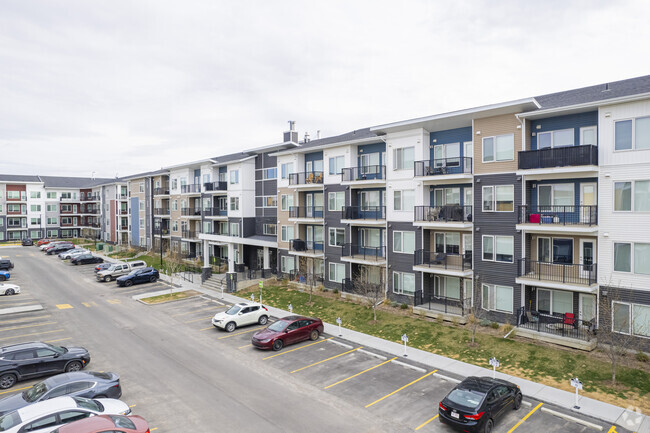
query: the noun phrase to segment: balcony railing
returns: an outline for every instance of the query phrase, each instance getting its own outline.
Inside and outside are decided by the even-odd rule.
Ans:
[[[162,187],[154,188],[153,194],[156,195],[169,195],[170,193],[169,185],[165,187]]]
[[[464,254],[442,253],[437,253],[434,251],[428,251],[423,249],[415,250],[414,259],[414,265],[432,268],[436,268],[454,270],[459,270],[463,271],[472,269],[472,252],[467,250]]]
[[[589,225],[587,226],[597,225],[597,221],[598,211],[597,206],[586,206],[582,205],[570,206],[544,206],[522,205],[518,207],[518,224],[528,224],[528,223],[544,225],[552,224],[559,225]]]
[[[289,185],[300,185],[319,184],[323,183],[323,171],[314,171],[310,172],[293,173],[289,174]]]
[[[342,212],[342,219],[353,220],[386,220],[386,206],[344,206]]]
[[[414,296],[414,307],[425,308],[432,311],[436,311],[448,314],[463,316],[468,313],[471,306],[471,298],[462,299],[450,298],[442,296],[437,296],[429,291],[416,290]]]
[[[128,208],[121,208],[123,209],[119,209],[119,214],[123,215],[127,215],[128,213]]]
[[[119,228],[119,230],[128,230],[128,225],[120,225]]]
[[[184,216],[201,216],[201,209],[199,208],[182,208],[181,211],[181,215]]]
[[[156,235],[161,235],[166,236],[170,234],[170,230],[167,228],[154,228],[153,230],[153,234]]]
[[[168,208],[154,208],[154,215],[169,215],[170,213],[170,209]]]
[[[520,151],[518,157],[518,169],[531,169],[555,167],[575,166],[594,165],[598,165],[598,147],[593,145],[584,145],[582,146],[575,146],[548,148],[538,150]]]
[[[597,283],[597,263],[587,265],[583,264],[558,263],[534,261],[526,258],[522,258],[518,260],[518,277],[534,279],[541,281],[547,281],[568,284],[591,285]]]
[[[98,214],[99,212],[99,210],[97,209],[82,209],[82,213],[89,214]]]
[[[13,215],[11,216],[18,215],[27,215],[27,211],[26,209],[22,209],[17,211],[13,210],[7,210],[7,215]]]
[[[341,291],[344,292],[361,296],[371,293],[375,293],[376,289],[385,287],[381,284],[368,283],[364,282],[360,284],[355,284],[355,281],[349,278],[344,278],[341,284]]]
[[[541,333],[549,334],[562,337],[571,338],[585,341],[589,341],[595,337],[596,333],[596,324],[594,320],[581,320],[576,317],[575,313],[567,314],[547,314],[521,307],[517,311],[517,326],[526,329],[532,330]]]
[[[323,218],[323,210],[324,210],[323,206],[299,206],[301,207],[293,206],[289,207],[289,218]]]
[[[342,182],[374,180],[386,180],[386,169],[385,165],[371,165],[367,166],[364,166],[348,168],[342,168]]]
[[[211,234],[216,235],[229,236],[229,230],[228,225],[225,225],[224,229],[221,229],[219,225],[214,225],[216,226],[212,228]]]
[[[181,193],[200,193],[201,191],[201,185],[199,184],[191,184],[189,185],[181,185]]]
[[[416,206],[415,209],[414,221],[425,222],[472,222],[472,205],[467,205],[463,206],[459,205],[433,206]]]
[[[377,247],[372,247],[360,245],[349,243],[344,243],[341,254],[342,257],[349,257],[357,259],[376,261],[380,261],[385,260],[386,254],[386,250],[385,246]]]
[[[433,176],[455,174],[472,174],[472,157],[455,157],[453,158],[447,158],[419,161],[415,161],[414,166],[414,177]]]
[[[299,239],[290,240],[290,250],[298,252],[303,252],[314,253],[318,254],[323,252],[324,242],[322,241],[307,241]]]
[[[223,181],[218,181],[214,182],[204,183],[204,191],[226,191],[227,189],[227,182]]]
[[[180,233],[182,233],[182,238],[193,239],[197,238],[197,234],[198,232],[191,230],[184,230]]]
[[[81,199],[81,201],[100,201],[100,199],[101,199],[99,195],[89,195],[83,196],[82,194]]]
[[[205,208],[201,210],[202,215],[205,216],[227,216],[227,212],[228,212],[227,208]]]

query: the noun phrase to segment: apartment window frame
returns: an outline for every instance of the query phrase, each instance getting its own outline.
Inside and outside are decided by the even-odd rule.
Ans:
[[[498,235],[482,235],[482,260],[503,263],[514,263],[514,236]],[[500,255],[498,247],[499,247],[498,242],[499,239],[503,239],[507,238],[511,240],[512,249],[511,260],[499,260],[498,257]],[[492,258],[486,258],[486,239],[491,239],[492,247],[491,246],[492,251],[491,254]],[[501,255],[505,255],[502,252]]]
[[[598,129],[597,125],[592,125],[590,126],[581,127],[580,130],[580,145],[583,146],[588,145],[592,145],[597,146],[598,144],[598,132],[597,134]],[[584,136],[585,132],[589,132],[587,131],[593,131],[594,143],[586,143],[586,141]]]
[[[415,155],[415,146],[407,146],[405,147],[397,148],[393,150],[393,171],[404,170],[410,170],[414,169]],[[410,163],[410,167],[406,166]],[[407,159],[406,156],[411,157]]]
[[[643,276],[644,275],[650,276],[650,243],[646,242],[613,242],[613,247],[612,251],[613,257],[612,264],[613,262],[613,271],[616,272],[639,275]],[[620,263],[623,264],[627,264],[628,270],[617,269],[618,248],[628,246],[628,252],[621,252],[627,255],[626,263]],[[642,259],[648,257],[646,265],[648,269],[644,272],[640,272],[636,269],[642,265],[641,261]],[[649,251],[642,252],[637,249],[637,246],[647,249]],[[621,256],[621,259],[625,259],[625,256]]]
[[[514,137],[514,133],[509,134],[503,134],[486,137],[482,137],[482,163],[488,163],[501,162],[514,161],[514,152],[515,146]],[[497,159],[499,142],[499,139],[504,139],[507,137],[512,137],[511,144],[512,142],[511,151],[512,156],[506,159]],[[491,140],[492,152],[491,151],[492,159],[486,159],[486,142]]]
[[[57,192],[47,192],[46,194],[46,198],[49,199],[57,199]]]
[[[233,185],[239,184],[239,171],[238,169],[236,170],[230,170],[229,178],[229,182],[232,186]]]
[[[650,150],[650,116],[637,116],[639,117],[634,117],[618,119],[614,121],[614,129],[613,127],[614,152],[623,152],[645,150]],[[621,125],[628,122],[630,123],[629,140],[629,144],[624,142],[625,146],[629,145],[629,147],[621,148],[617,148],[617,129],[619,124]],[[640,148],[638,142],[638,124],[641,120],[646,130],[642,132],[646,134],[645,143]]]
[[[342,211],[345,206],[345,191],[338,191],[334,192],[328,192],[328,211],[338,211],[338,212]],[[342,202],[342,206],[338,206],[340,200]],[[332,203],[334,203],[334,208],[332,208]]]
[[[264,168],[263,171],[263,180],[270,180],[277,179],[277,167],[270,167],[268,168]]]
[[[395,190],[393,193],[393,210],[403,212],[413,212],[415,205],[415,190]]]
[[[328,245],[331,247],[342,247],[345,243],[345,229],[338,227],[329,227],[328,230]],[[341,238],[341,242],[339,244],[339,238]],[[335,240],[333,245],[332,240]]]
[[[287,213],[290,209],[290,207],[293,207],[294,199],[294,198],[293,194],[282,194],[281,197],[281,211],[287,211]]]
[[[240,226],[239,222],[230,222],[229,225],[229,236],[234,237],[239,237],[240,235]]]
[[[266,235],[270,235],[277,236],[277,224],[272,224],[267,223],[263,224],[263,234]]]
[[[416,289],[416,274],[407,272],[399,271],[393,271],[393,276],[392,280],[393,282],[392,287],[393,293],[408,296],[414,296]],[[412,277],[413,288],[411,292],[411,290],[405,290],[404,276],[408,276],[410,281]]]
[[[281,166],[281,179],[288,179],[290,174],[294,173],[294,169],[293,168],[294,164],[293,162],[289,162],[287,163],[282,163]]]
[[[295,268],[295,257],[291,256],[281,256],[281,272],[286,273],[287,273],[294,270]],[[291,269],[288,269],[289,262],[291,265]]]
[[[515,198],[514,185],[492,185],[488,186],[482,186],[482,211],[488,213],[486,212],[490,212],[505,213],[514,212],[515,204]],[[506,189],[507,188],[512,190],[512,199],[507,201],[502,201],[502,203],[511,203],[512,209],[510,210],[498,210],[499,204],[498,194],[498,190]],[[491,191],[489,194],[491,200],[486,200],[486,190]],[[490,209],[486,209],[486,204],[490,205]]]
[[[415,251],[415,231],[399,231],[395,230],[397,231],[393,231],[393,253],[408,254],[412,255]],[[412,250],[404,250],[405,240],[405,236],[412,236],[412,246],[413,246]],[[399,249],[396,249],[396,246],[399,244]],[[399,237],[399,241],[398,243],[398,239]]]
[[[493,311],[512,314],[514,311],[514,288],[510,286],[483,283],[481,289],[482,290],[481,297],[481,308],[487,311]],[[499,293],[499,289],[504,290],[509,290],[510,294],[509,300],[510,302],[510,308],[506,309],[500,308],[498,301]],[[487,308],[485,307],[487,302]]]
[[[331,282],[342,283],[345,278],[346,273],[345,270],[345,264],[342,263],[330,262],[328,266],[329,266],[328,271],[328,280]],[[331,271],[334,269],[334,272]]]
[[[567,128],[565,129],[561,129],[549,131],[537,132],[537,150],[548,149],[546,148],[566,147],[575,146],[575,128]],[[571,139],[570,144],[556,144],[557,140],[556,136],[562,133],[568,133]],[[540,137],[547,135],[551,138],[548,146],[540,147]]]
[[[295,233],[295,227],[292,225],[282,225],[281,228],[281,242],[288,242],[293,239],[294,239]],[[291,236],[288,235],[291,234]]]
[[[233,196],[229,198],[229,210],[232,211],[239,211],[240,209],[240,201],[238,196]]]
[[[615,181],[613,188],[613,212],[628,213],[650,213],[650,179],[635,179],[631,180]],[[647,210],[637,210],[638,205],[643,202],[637,195],[637,183],[647,183],[647,196],[645,200],[646,204]],[[622,208],[623,202],[619,202],[618,206],[617,204],[618,199],[625,200],[624,194],[629,194],[628,203],[629,201],[629,209]],[[617,194],[617,185],[623,185],[623,190],[621,190],[621,194]],[[624,187],[629,183],[629,188]]]
[[[41,192],[39,191],[30,191],[30,198],[33,199],[40,199],[41,197]]]
[[[611,320],[613,332],[627,335],[631,335],[642,338],[650,338],[650,305],[639,304],[637,303],[613,300],[612,303]],[[625,327],[627,332],[624,331],[616,326],[616,305],[625,306],[627,310]],[[647,324],[641,324],[639,328],[637,328],[635,318],[640,315],[635,313],[636,308],[649,310],[646,314],[649,318]]]
[[[328,158],[329,174],[332,175],[338,175],[342,174],[342,169],[344,168],[345,160],[344,155],[333,156]]]
[[[271,195],[269,196],[263,196],[262,199],[262,207],[265,208],[277,208],[277,195]]]

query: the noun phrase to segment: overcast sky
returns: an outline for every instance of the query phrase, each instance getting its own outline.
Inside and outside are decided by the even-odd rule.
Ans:
[[[502,1],[321,1],[77,0],[1,0],[0,11],[0,173],[112,177],[132,174],[280,142],[288,120],[296,120],[301,139],[306,131],[314,138],[318,129],[324,137],[379,124],[650,74],[648,1]]]

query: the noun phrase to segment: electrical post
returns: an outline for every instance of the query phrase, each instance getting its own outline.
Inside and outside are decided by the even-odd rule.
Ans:
[[[493,378],[496,378],[496,368],[500,365],[498,360],[494,357],[493,357],[489,359],[489,363],[493,368]]]
[[[409,356],[407,354],[407,350],[408,336],[405,334],[403,334],[401,338],[401,339],[404,343],[404,352],[403,356],[405,357]]]
[[[341,327],[342,321],[340,317],[337,317],[336,322],[338,324],[339,332],[339,337],[343,336],[342,335],[342,332]]]
[[[579,403],[579,390],[583,388],[583,386],[582,382],[580,382],[578,378],[572,378],[570,382],[571,384],[575,389],[575,404],[573,408],[576,409],[580,409]]]

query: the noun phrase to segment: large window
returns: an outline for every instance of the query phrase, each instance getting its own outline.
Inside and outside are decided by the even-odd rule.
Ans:
[[[637,150],[650,149],[650,117],[643,117],[639,118],[615,121],[615,150],[630,150],[635,149]]]
[[[486,284],[482,284],[482,309],[511,313],[512,313],[514,304],[513,297],[513,287]]]
[[[403,272],[399,272],[393,271],[393,292],[397,294],[402,294],[406,295],[413,296],[415,291],[415,274]]]
[[[277,177],[277,168],[275,167],[271,167],[273,168],[269,168],[263,169],[263,178],[264,180],[271,179],[276,179]]]
[[[240,233],[240,228],[239,223],[231,223],[229,224],[230,228],[230,236],[237,237],[239,237]]]
[[[438,188],[434,190],[434,206],[454,205],[455,204],[460,205],[461,191],[461,187],[450,187],[448,188]],[[471,188],[465,188],[465,192],[466,191]]]
[[[56,199],[57,197],[57,193],[55,192],[47,192],[46,196],[48,200],[49,199]]]
[[[435,252],[438,253],[442,253],[458,255],[460,252],[460,233],[456,233],[452,232],[446,233],[438,232],[434,234]]]
[[[230,210],[233,211],[238,211],[239,209],[239,197],[230,197]]]
[[[293,206],[294,199],[293,195],[283,195],[285,194],[281,195],[281,210],[284,211],[289,211],[289,208]]]
[[[35,199],[40,199],[41,197],[41,192],[39,191],[31,191],[30,194],[30,198]]]
[[[399,211],[413,211],[414,207],[415,195],[415,190],[404,190],[402,191],[394,191],[394,210]]]
[[[485,186],[482,188],[483,194],[483,212],[514,212],[514,185],[502,185],[500,186]]]
[[[284,242],[288,242],[293,239],[294,239],[294,226],[281,226],[281,241]]]
[[[380,191],[372,190],[368,191],[362,191],[360,194],[360,203],[363,211],[369,210],[373,211],[380,206]]]
[[[338,156],[334,157],[330,157],[329,160],[329,173],[330,175],[341,174],[344,167],[344,156]]]
[[[293,164],[292,162],[290,163],[285,163],[281,164],[281,178],[286,180],[289,176],[289,174],[293,173]]]
[[[30,207],[31,212],[40,212],[41,210],[41,205],[37,205],[32,204]]]
[[[264,224],[263,227],[263,234],[266,235],[277,235],[277,225],[275,224]]]
[[[329,228],[329,246],[342,246],[345,242],[345,230],[342,228]]]
[[[537,189],[538,191],[538,206],[571,206],[575,204],[574,185],[573,183],[569,183],[565,184],[539,185]]]
[[[413,254],[415,249],[415,232],[409,231],[404,232],[400,231],[393,231],[393,251],[397,253],[402,253]]]
[[[650,180],[636,180],[638,181],[616,182],[614,184],[614,211],[621,211],[650,212]]]
[[[574,129],[563,129],[565,130],[560,130],[545,132],[541,132],[537,133],[537,145],[538,149],[541,149],[553,147],[557,147],[574,146]]]
[[[646,337],[650,337],[650,305],[633,304],[613,301],[612,306],[612,311],[613,331],[626,334],[632,334]]]
[[[295,268],[294,264],[295,262],[295,258],[290,256],[281,256],[281,271],[284,273],[288,273],[294,270]]]
[[[345,279],[345,265],[338,263],[333,263],[329,262],[329,281],[340,283]]]
[[[561,314],[573,312],[573,293],[571,292],[543,289],[537,289],[537,305],[536,307],[539,312],[546,314]]]
[[[345,205],[345,191],[341,191],[337,192],[328,192],[328,211],[342,211],[342,209]]]
[[[482,240],[483,258],[484,261],[494,261],[510,263],[514,262],[514,238],[511,236],[483,236]]]
[[[262,199],[263,207],[267,208],[270,207],[277,207],[277,196],[273,195],[275,196],[266,196],[262,197]]]
[[[488,162],[509,161],[514,160],[514,134],[507,134],[491,137],[486,137],[482,139],[483,147],[483,162]]]
[[[551,238],[541,237],[538,240],[538,248],[537,261],[542,262],[549,263],[551,258]]]
[[[414,169],[414,147],[407,147],[405,148],[394,149],[394,153],[393,166],[394,170]]]
[[[644,243],[614,243],[614,270],[620,272],[632,272],[638,274],[650,275],[650,244]]]
[[[239,170],[231,170],[230,173],[230,184],[238,184],[239,182]]]

